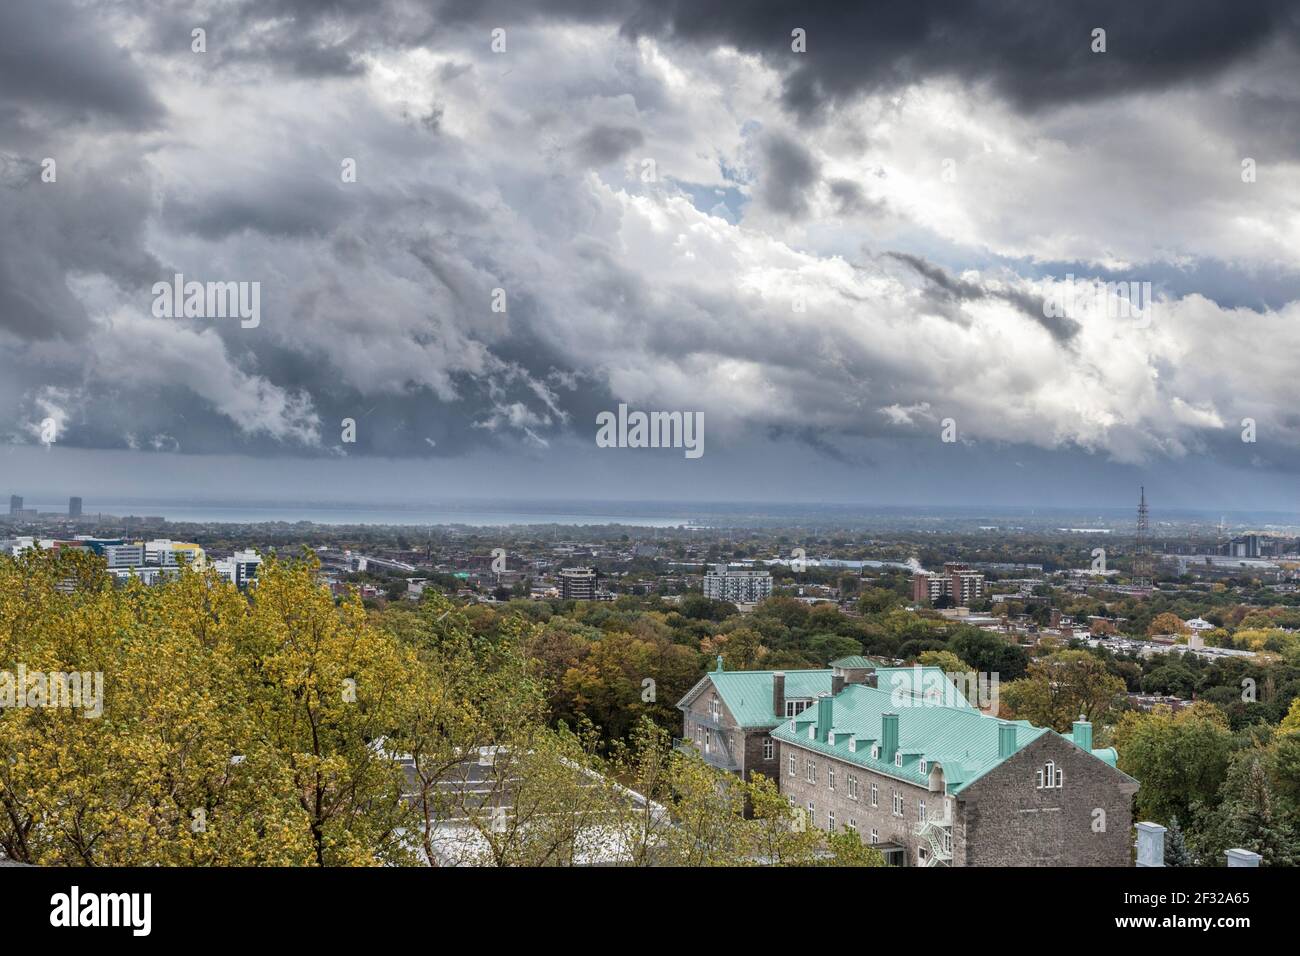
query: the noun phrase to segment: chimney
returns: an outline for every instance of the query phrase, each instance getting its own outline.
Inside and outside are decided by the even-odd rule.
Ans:
[[[1092,724],[1085,719],[1084,715],[1080,715],[1080,719],[1073,723],[1073,732],[1072,736],[1074,743],[1089,753],[1091,752],[1093,743],[1092,734]]]
[[[821,694],[817,700],[817,718],[816,733],[818,741],[827,742],[832,724],[833,710],[833,698],[827,694]]]
[[[1010,756],[1015,752],[1016,746],[1017,729],[1015,724],[1008,723],[1004,723],[999,726],[999,734],[998,738],[999,748],[999,758],[1005,758]]]
[[[784,719],[786,711],[785,700],[785,673],[782,671],[777,671],[773,673],[773,710],[774,714],[778,720]]]
[[[895,713],[882,713],[881,718],[882,729],[880,743],[881,759],[892,762],[899,747],[899,715]]]
[[[875,688],[878,687],[878,674],[874,667],[865,673],[862,683],[866,686]]]
[[[1150,822],[1140,822],[1136,824],[1137,836],[1137,854],[1136,867],[1164,867],[1164,847],[1166,828],[1158,824]]]
[[[843,691],[846,684],[846,679],[844,675],[838,671],[832,674],[831,689],[831,693],[832,697],[837,696]]]

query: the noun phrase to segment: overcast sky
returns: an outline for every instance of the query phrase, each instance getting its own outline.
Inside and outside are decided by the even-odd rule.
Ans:
[[[1143,481],[1154,501],[1185,507],[1298,510],[1300,338],[1300,17],[1284,3],[1090,3],[944,2],[835,5],[685,0],[679,3],[312,0],[146,3],[7,0],[0,20],[0,493],[105,495],[414,500],[479,496],[860,501],[887,504],[1130,505]],[[706,450],[596,448],[596,415],[618,407],[703,412]],[[156,317],[152,287],[179,272],[188,280],[260,283],[260,320]],[[1116,299],[1076,294],[1088,280],[1150,283],[1155,300],[1142,316],[1126,315]]]

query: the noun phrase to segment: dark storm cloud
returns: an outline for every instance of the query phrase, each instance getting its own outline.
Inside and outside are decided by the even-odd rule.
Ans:
[[[988,289],[976,283],[966,281],[950,275],[941,268],[916,255],[899,252],[888,252],[887,256],[905,264],[926,280],[930,289],[944,302],[955,303],[993,298],[1005,301],[1047,330],[1057,342],[1066,345],[1080,332],[1080,325],[1069,317],[1048,315],[1049,310],[1042,298],[1014,289]]]
[[[818,181],[819,165],[808,149],[784,133],[768,133],[761,138],[760,147],[764,169],[760,182],[760,198],[767,207],[777,213],[795,218],[806,216],[808,212],[808,192]]]
[[[101,31],[95,10],[59,0],[9,0],[0,7],[0,106],[17,104],[24,112],[26,123],[38,123],[53,116],[66,121],[94,121],[134,128],[148,127],[160,119],[164,111],[151,91],[143,71]]]
[[[346,218],[355,205],[350,195],[334,184],[319,180],[311,181],[297,175],[279,177],[265,177],[192,197],[170,197],[163,205],[162,216],[170,227],[208,239],[218,239],[250,229],[272,236],[288,237],[325,234]]]
[[[840,178],[828,181],[828,185],[832,195],[837,201],[839,214],[845,216],[882,213],[885,207],[883,202],[869,199],[860,185],[852,180]]]
[[[645,140],[644,134],[634,127],[597,125],[585,133],[577,142],[577,148],[588,161],[597,165],[602,165],[615,162],[630,151],[642,145]]]
[[[776,0],[736,3],[725,0],[667,0],[643,4],[624,22],[625,33],[666,36],[703,45],[726,44],[759,55],[787,73],[783,97],[788,107],[804,113],[864,91],[888,89],[932,76],[950,76],[968,83],[989,82],[1000,93],[1024,108],[1125,93],[1199,79],[1258,50],[1275,37],[1297,40],[1297,18],[1293,6],[1280,0],[1241,5],[1219,1],[1134,3],[1124,0],[1077,4],[1046,4],[1021,0],[938,0],[934,2],[805,3],[795,6]],[[791,52],[791,31],[796,27],[807,31],[807,53]],[[1091,32],[1097,27],[1107,30],[1107,52],[1091,52]]]
[[[452,0],[428,5],[366,0],[252,0],[236,5],[196,6],[192,16],[172,12],[153,21],[153,41],[168,47],[187,37],[196,16],[208,17],[214,58],[261,62],[272,68],[310,76],[349,75],[361,71],[360,55],[379,48],[405,48],[441,43],[449,32],[475,28],[506,28],[516,44],[529,42],[528,27],[535,23],[601,23],[619,26],[626,37],[648,35],[703,47],[730,46],[758,55],[785,74],[784,103],[804,115],[865,91],[886,90],[930,77],[951,77],[969,84],[985,83],[1023,109],[1159,88],[1201,78],[1259,51],[1276,38],[1294,44],[1300,34],[1300,18],[1285,0],[1235,4],[1214,0],[1156,0],[1148,3],[1108,0],[1086,4],[1044,4],[1023,0],[933,0],[909,4],[883,0],[853,4],[820,0],[793,6],[780,0],[615,0],[601,4],[572,0]],[[806,30],[807,53],[791,51],[791,30]],[[1093,29],[1106,29],[1106,53],[1092,52]]]
[[[847,436],[806,426],[796,427],[773,425],[766,429],[768,440],[775,442],[793,440],[809,448],[822,457],[855,468],[867,468],[874,467],[876,463],[868,456],[859,451],[851,450],[850,441],[859,436]]]
[[[94,167],[68,162],[56,166],[57,181],[42,182],[38,162],[0,155],[0,327],[24,339],[75,338],[84,332],[88,319],[83,305],[69,290],[68,279],[75,274],[104,274],[122,288],[134,288],[153,281],[159,271],[157,261],[143,249],[144,225],[150,210],[149,184],[134,154],[98,156]]]

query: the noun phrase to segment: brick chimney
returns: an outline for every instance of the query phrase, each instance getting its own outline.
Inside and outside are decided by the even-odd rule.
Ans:
[[[844,688],[846,683],[846,679],[844,675],[838,671],[832,674],[831,691],[831,696],[837,696]]]
[[[784,719],[786,710],[785,703],[785,673],[781,671],[773,672],[773,712],[778,720]]]

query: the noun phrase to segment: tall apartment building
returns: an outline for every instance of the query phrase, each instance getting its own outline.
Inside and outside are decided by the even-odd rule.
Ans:
[[[577,567],[575,568],[562,568],[559,572],[560,589],[562,598],[568,600],[596,600],[597,573],[593,567]]]
[[[16,515],[23,511],[23,505],[24,501],[23,497],[15,495],[10,495],[9,513],[11,516]]]
[[[81,497],[69,497],[68,516],[74,518],[82,516],[82,508],[83,502]]]
[[[818,696],[815,705],[779,725],[770,735],[779,743],[780,789],[810,824],[835,832],[847,829],[878,849],[895,865],[946,866],[1016,865],[1129,866],[1131,803],[1139,783],[1117,769],[1114,749],[1092,749],[1092,726],[1081,718],[1068,736],[1021,721],[1003,721],[967,706],[948,706],[938,698],[907,699],[870,684],[849,684],[837,693]]]
[[[723,564],[715,564],[706,572],[703,582],[704,597],[736,603],[756,603],[771,596],[773,584],[770,572],[746,567]]]
[[[932,603],[942,596],[950,597],[956,606],[968,606],[982,597],[984,592],[984,575],[961,563],[945,563],[943,572],[918,571],[914,574],[912,585],[912,601],[919,603],[928,601]]]

